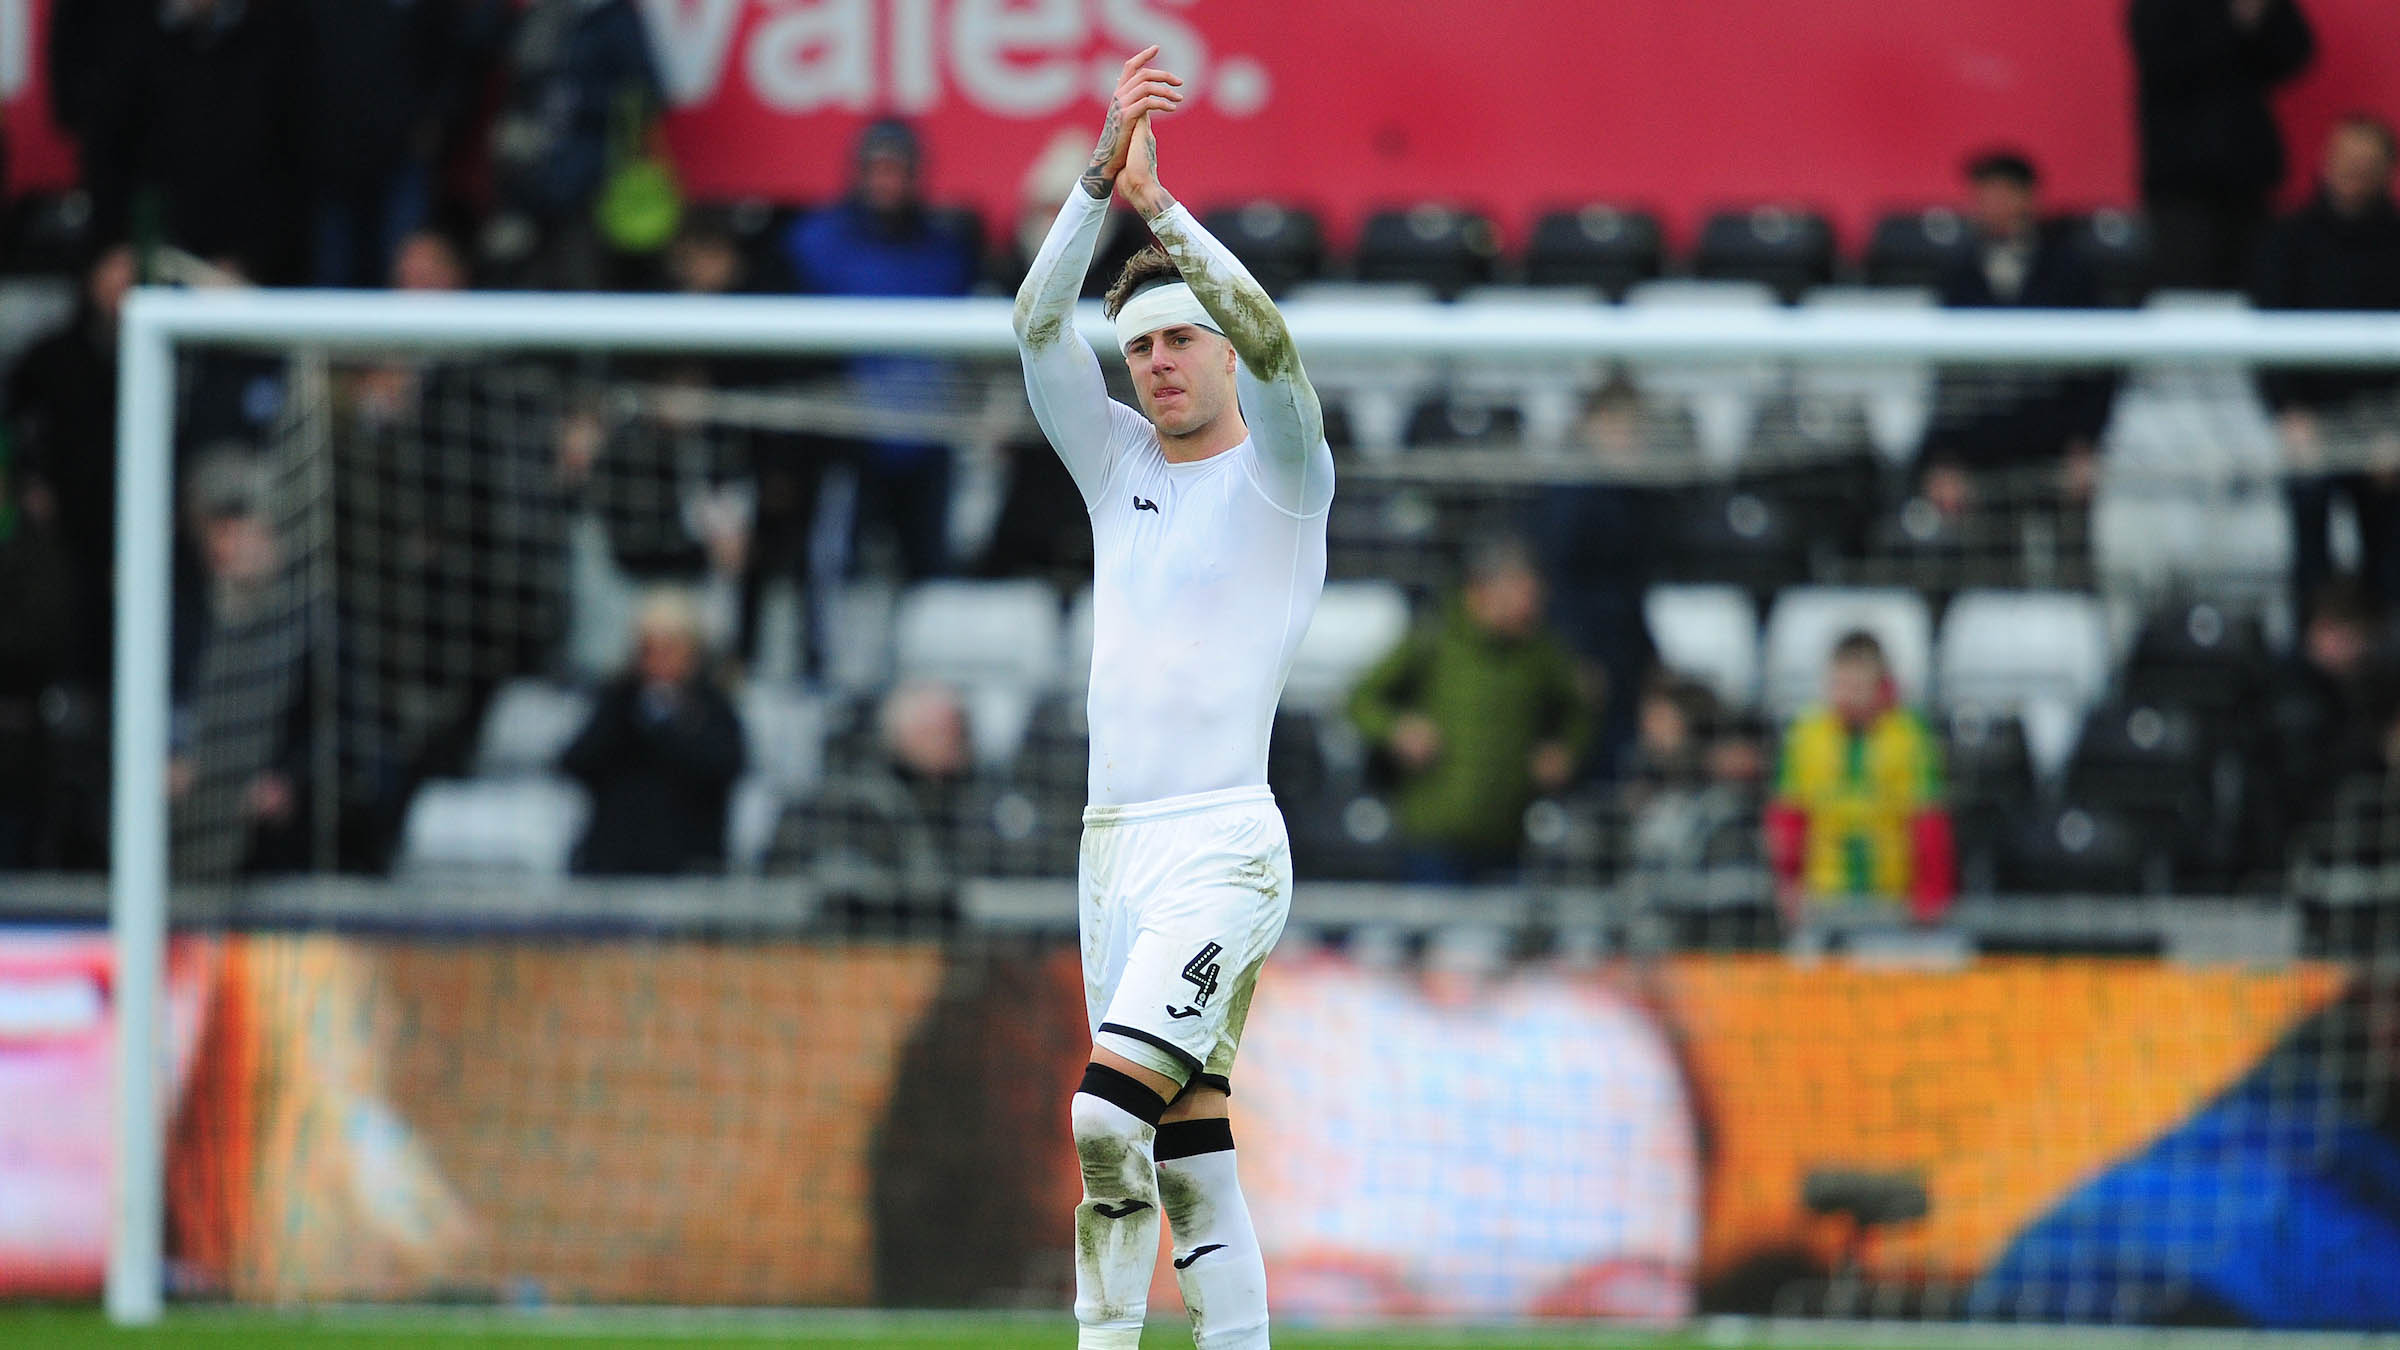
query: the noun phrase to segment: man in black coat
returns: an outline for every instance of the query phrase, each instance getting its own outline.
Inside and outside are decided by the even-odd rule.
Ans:
[[[95,206],[95,236],[105,244],[157,235],[168,243],[208,260],[234,264],[251,280],[272,284],[293,279],[298,265],[308,79],[306,25],[290,0],[166,0],[134,24],[97,94],[81,162]]]
[[[2400,376],[2389,370],[2276,370],[2261,374],[2261,390],[2274,410],[2293,473],[2289,486],[2295,544],[2294,581],[2299,597],[2308,597],[2331,572],[2329,541],[2332,498],[2348,496],[2362,539],[2362,580],[2373,602],[2384,609],[2400,606],[2400,432]],[[2400,221],[2391,188],[2395,162],[2394,130],[2376,118],[2360,115],[2342,119],[2328,137],[2320,191],[2305,208],[2277,223],[2261,253],[2254,297],[2261,308],[2317,310],[2400,310]]]
[[[12,370],[0,408],[0,417],[13,440],[22,490],[42,503],[42,515],[55,517],[58,538],[71,563],[78,604],[87,613],[106,613],[113,566],[116,474],[117,328],[123,300],[137,276],[132,250],[118,247],[101,255],[87,275],[80,304],[71,323],[35,344]],[[107,633],[102,625],[85,630],[74,658],[75,675],[96,682],[107,672]]]
[[[310,76],[308,91],[308,175],[314,198],[311,215],[311,281],[321,286],[372,287],[383,285],[401,241],[425,223],[431,214],[437,157],[466,99],[467,54],[462,41],[459,0],[309,0]]]
[[[2160,286],[2234,290],[2242,285],[2274,191],[2282,183],[2287,168],[2281,135],[2268,102],[2270,91],[2306,70],[2315,52],[2313,32],[2294,0],[2132,0],[2127,21],[2137,76],[2142,198],[2152,226],[2154,279]]]
[[[2337,578],[2326,583],[2310,596],[2295,654],[2279,667],[2269,685],[2262,718],[2269,783],[2259,804],[2280,837],[2320,816],[2346,780],[2381,770],[2383,716],[2378,691],[2389,688],[2389,673],[2379,662],[2383,634],[2380,615],[2353,579]]]
[[[742,729],[732,703],[705,676],[698,625],[687,601],[663,591],[646,605],[637,624],[637,652],[629,670],[605,689],[589,722],[561,757],[561,768],[584,783],[593,797],[590,824],[573,857],[574,871],[584,874],[660,874],[722,870],[726,856],[727,807],[731,789],[746,763]]]
[[[69,564],[45,510],[29,509],[16,474],[6,429],[0,429],[0,763],[10,767],[0,778],[0,873],[43,861],[42,837],[51,802],[52,737],[42,709],[44,698],[67,673],[84,615],[69,575]]]
[[[1977,498],[2021,496],[2038,505],[2058,496],[2078,505],[2090,496],[2098,438],[2107,420],[2114,378],[2105,374],[1986,367],[1944,371],[1918,464],[1925,496],[1947,515],[1956,516]],[[1953,308],[2079,309],[2096,307],[2101,299],[2096,275],[2070,239],[2038,217],[2038,172],[2028,157],[2011,149],[1980,154],[1967,164],[1973,243],[1943,275],[1942,303]],[[2049,471],[2057,476],[2055,487],[2024,481],[2024,470]]]

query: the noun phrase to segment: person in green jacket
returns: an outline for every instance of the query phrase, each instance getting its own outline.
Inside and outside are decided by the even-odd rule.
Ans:
[[[1367,741],[1386,755],[1397,776],[1396,817],[1410,880],[1464,883],[1506,873],[1517,864],[1525,809],[1535,798],[1569,783],[1593,726],[1593,708],[1568,651],[1543,625],[1544,582],[1528,547],[1513,536],[1478,541],[1467,553],[1465,583],[1436,619],[1422,624],[1367,674],[1352,694],[1348,712]]]

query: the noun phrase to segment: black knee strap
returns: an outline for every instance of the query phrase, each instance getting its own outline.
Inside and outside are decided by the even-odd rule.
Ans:
[[[1121,1071],[1096,1063],[1090,1063],[1077,1089],[1078,1094],[1089,1095],[1116,1106],[1155,1128],[1168,1103],[1153,1089]]]
[[[1154,1160],[1161,1163],[1218,1151],[1230,1151],[1234,1148],[1229,1119],[1219,1117],[1182,1120],[1159,1125],[1154,1148]]]

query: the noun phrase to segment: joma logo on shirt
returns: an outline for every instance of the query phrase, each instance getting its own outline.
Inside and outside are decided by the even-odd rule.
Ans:
[[[1145,510],[1162,514],[1154,501],[1142,498],[1137,493],[1133,498],[1133,509],[1138,512]]]

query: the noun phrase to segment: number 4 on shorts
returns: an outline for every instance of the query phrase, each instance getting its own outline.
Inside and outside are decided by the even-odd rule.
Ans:
[[[1214,959],[1223,952],[1220,944],[1210,941],[1183,967],[1182,977],[1196,986],[1197,993],[1191,1006],[1179,1009],[1170,1005],[1167,1009],[1169,1016],[1177,1020],[1197,1016],[1217,990],[1221,966]]]

